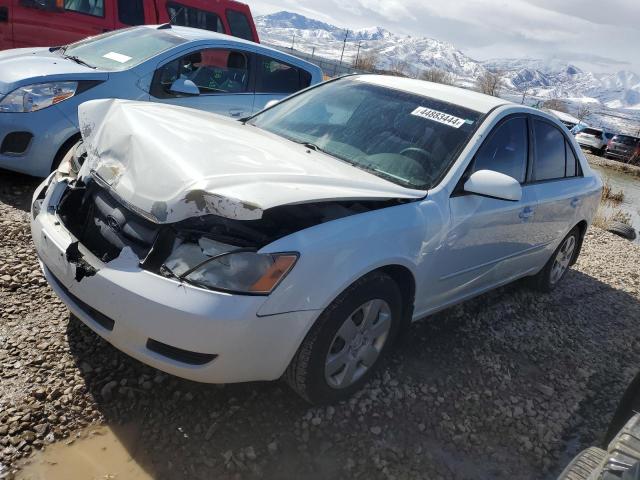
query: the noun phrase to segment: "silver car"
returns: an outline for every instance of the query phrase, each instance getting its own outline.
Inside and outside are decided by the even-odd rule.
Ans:
[[[199,29],[165,25],[136,27],[89,38],[65,47],[17,49],[0,52],[0,167],[36,176],[47,176],[80,138],[77,111],[78,105],[88,100],[104,98],[116,98],[158,102],[189,107],[238,118],[242,118],[260,110],[268,103],[322,81],[322,72],[317,66],[273,49],[238,38]]]

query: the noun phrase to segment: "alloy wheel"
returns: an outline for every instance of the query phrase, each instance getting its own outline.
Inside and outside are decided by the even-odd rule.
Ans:
[[[563,276],[569,267],[575,251],[576,243],[576,239],[574,235],[571,235],[566,238],[556,254],[550,273],[550,282],[552,285],[557,283]]]
[[[387,340],[392,323],[391,309],[388,303],[381,299],[374,299],[366,302],[351,313],[338,330],[332,341],[325,363],[325,377],[329,386],[338,389],[347,388],[364,375],[376,362]]]

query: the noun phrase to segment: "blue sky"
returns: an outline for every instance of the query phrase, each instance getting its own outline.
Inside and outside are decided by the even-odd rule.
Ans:
[[[609,72],[626,69],[640,73],[640,0],[505,0],[499,1],[473,0],[269,0],[265,2],[245,0],[249,2],[255,15],[288,10],[341,26],[355,28],[382,26],[396,33],[426,36],[450,42],[465,53],[477,59],[508,57],[556,58],[598,71]]]

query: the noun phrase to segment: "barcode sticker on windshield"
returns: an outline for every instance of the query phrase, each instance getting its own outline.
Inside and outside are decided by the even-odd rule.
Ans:
[[[103,54],[103,58],[109,59],[121,63],[126,63],[133,58],[126,55],[115,52],[110,52],[104,55]]]
[[[450,126],[454,128],[458,128],[466,123],[465,120],[439,111],[424,107],[418,107],[410,114],[412,115],[431,120]]]

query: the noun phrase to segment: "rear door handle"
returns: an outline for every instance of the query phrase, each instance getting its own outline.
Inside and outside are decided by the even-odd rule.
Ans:
[[[519,214],[519,218],[523,219],[521,220],[526,220],[530,218],[534,215],[535,211],[535,210],[530,207],[525,207]]]
[[[229,114],[233,117],[240,117],[244,114],[244,110],[240,109],[229,109]]]

